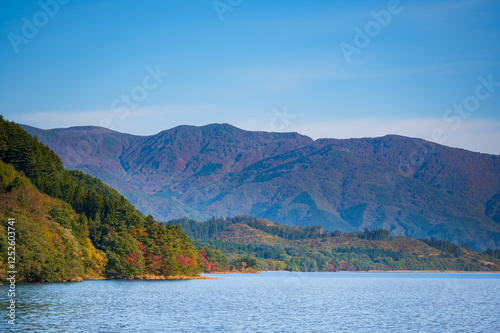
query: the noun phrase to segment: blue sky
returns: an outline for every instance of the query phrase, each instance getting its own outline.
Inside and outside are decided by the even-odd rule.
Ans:
[[[398,134],[435,141],[450,146],[500,155],[500,1],[491,0],[439,1],[326,1],[200,0],[96,1],[42,0],[38,1],[3,1],[0,7],[0,89],[1,113],[6,119],[42,128],[98,125],[133,134],[148,135],[183,124],[200,125],[225,122],[249,130],[297,131],[314,138],[324,137],[343,138]]]

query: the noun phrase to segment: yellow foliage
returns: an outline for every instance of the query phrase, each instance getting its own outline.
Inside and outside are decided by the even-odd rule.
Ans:
[[[131,235],[135,238],[139,236],[140,237],[147,237],[148,235],[148,234],[144,228],[136,228],[138,229],[134,229],[131,233]]]
[[[85,238],[82,245],[84,265],[85,267],[85,278],[89,278],[93,279],[98,278],[104,276],[104,269],[106,265],[108,260],[105,253],[95,248],[91,242],[89,238]]]

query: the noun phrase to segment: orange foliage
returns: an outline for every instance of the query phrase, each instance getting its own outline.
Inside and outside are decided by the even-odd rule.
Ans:
[[[181,265],[185,267],[189,267],[196,268],[198,264],[194,255],[188,256],[188,257],[181,255],[176,255],[177,259]]]
[[[137,236],[142,237],[147,237],[148,235],[148,234],[144,228],[136,228],[138,229],[134,229],[131,233],[131,234],[135,239]]]

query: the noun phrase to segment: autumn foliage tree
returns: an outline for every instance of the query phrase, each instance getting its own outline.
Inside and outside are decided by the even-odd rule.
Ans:
[[[146,217],[138,211],[119,193],[105,185],[101,181],[81,172],[65,170],[59,157],[51,150],[14,123],[6,121],[0,115],[0,158],[3,164],[0,174],[0,193],[3,197],[1,214],[22,218],[29,215],[21,210],[29,208],[18,201],[27,196],[37,196],[33,201],[46,200],[60,203],[41,207],[37,214],[42,215],[44,210],[48,219],[47,223],[34,219],[26,219],[26,228],[34,230],[44,225],[50,230],[48,236],[54,238],[57,228],[62,228],[60,232],[62,239],[56,243],[68,244],[62,250],[65,255],[58,257],[40,257],[34,244],[31,249],[26,248],[26,260],[31,266],[26,267],[26,279],[46,279],[40,275],[44,267],[49,267],[48,271],[55,272],[50,279],[75,275],[128,277],[145,274],[178,275],[195,275],[202,271],[201,259],[190,238],[177,226],[167,226],[154,220],[151,216]],[[1,251],[6,251],[5,242],[0,237]],[[69,265],[68,269],[61,271],[65,265]],[[3,269],[6,263],[0,262]]]

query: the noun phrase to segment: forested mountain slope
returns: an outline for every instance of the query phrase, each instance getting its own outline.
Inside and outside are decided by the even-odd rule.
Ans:
[[[97,127],[78,127],[65,129],[43,130],[25,126],[26,130],[51,147],[62,158],[66,168],[80,170],[98,178],[121,193],[142,211],[164,221],[184,216],[202,220],[214,216],[250,215],[292,225],[323,225],[326,230],[355,231],[382,228],[390,230],[393,235],[403,235],[415,238],[433,237],[458,244],[469,242],[474,249],[500,248],[500,157],[437,145],[423,140],[391,135],[385,137],[341,140],[331,139],[312,140],[297,133],[273,133],[245,131],[227,124],[213,124],[205,126],[181,126],[150,136],[132,136]]]
[[[229,257],[252,258],[257,261],[245,260],[248,266],[253,265],[265,270],[314,271],[333,271],[404,270],[421,271],[425,270],[486,271],[500,271],[500,250],[489,250],[485,253],[473,251],[467,243],[460,246],[444,241],[425,239],[414,239],[406,237],[393,237],[388,230],[380,229],[353,233],[327,232],[321,226],[293,227],[263,219],[246,216],[238,216],[231,219],[212,218],[204,222],[200,222],[186,218],[172,220],[170,224],[180,225],[183,231],[192,237],[199,246],[221,252]]]

